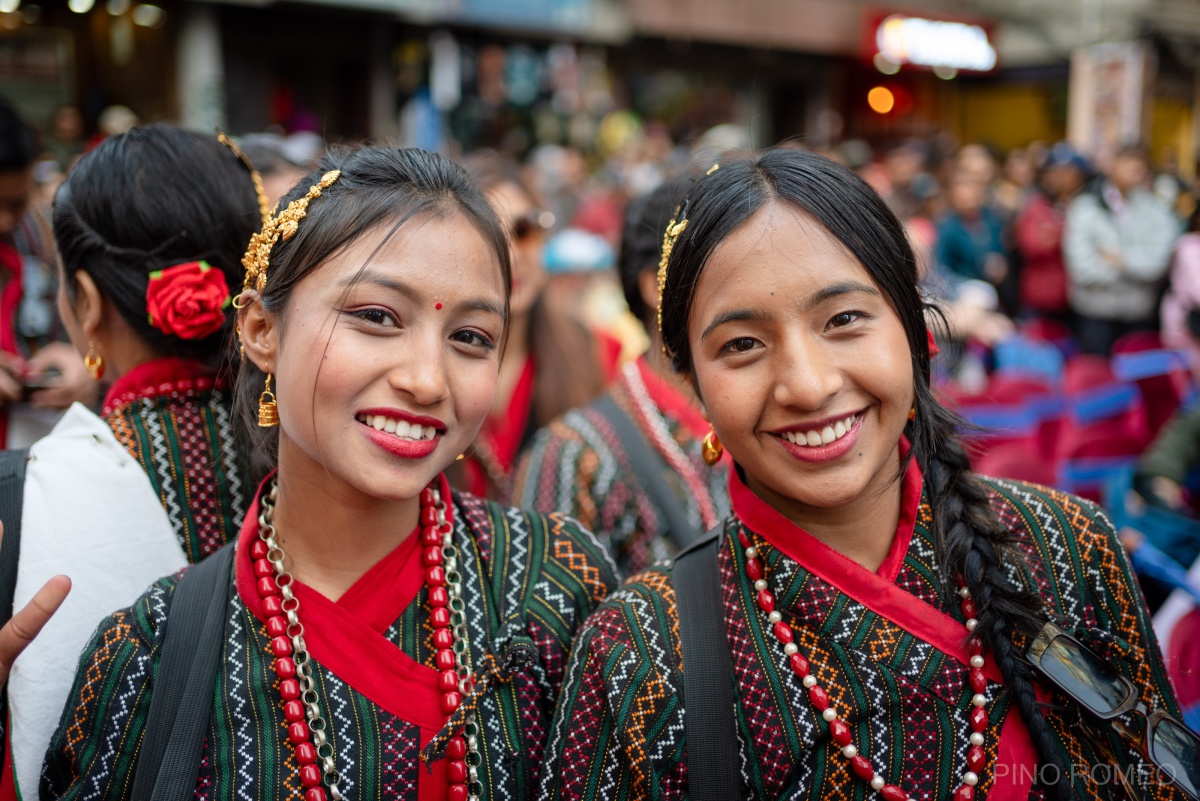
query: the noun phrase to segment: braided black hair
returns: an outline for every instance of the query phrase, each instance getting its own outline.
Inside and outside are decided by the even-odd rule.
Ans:
[[[1026,722],[1043,765],[1054,765],[1062,777],[1070,774],[1056,739],[1036,701],[1032,675],[1013,642],[1013,634],[1035,635],[1044,624],[1044,607],[1031,588],[1011,581],[1004,566],[1023,566],[1025,557],[991,510],[987,488],[971,474],[968,456],[957,432],[965,423],[937,401],[931,389],[926,315],[931,311],[918,290],[916,261],[903,226],[879,196],[853,172],[818,154],[798,149],[778,149],[725,165],[700,181],[687,198],[687,226],[673,246],[662,301],[662,338],[676,370],[691,374],[692,358],[687,332],[695,288],[713,250],[766,203],[777,201],[793,206],[825,228],[862,264],[894,308],[906,332],[912,361],[916,414],[905,430],[911,446],[908,458],[916,459],[925,476],[934,517],[937,554],[947,597],[954,598],[959,575],[971,593],[977,609],[975,632],[1000,669],[1017,711]],[[1058,781],[1053,792],[1062,801],[1075,797],[1068,781]]]

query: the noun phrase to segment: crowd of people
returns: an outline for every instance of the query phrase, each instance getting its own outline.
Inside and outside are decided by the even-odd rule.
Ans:
[[[1099,173],[1065,144],[1010,153],[1001,172],[989,149],[970,144],[939,160],[922,143],[901,142],[876,161],[859,145],[823,152],[792,146],[748,153],[743,144],[672,147],[652,125],[590,173],[581,154],[542,147],[523,163],[490,150],[450,157],[389,146],[330,147],[268,134],[231,139],[160,124],[130,127],[73,153],[48,206],[37,203],[35,165],[52,153],[6,104],[0,104],[0,393],[22,485],[0,498],[14,614],[0,631],[0,669],[8,704],[0,798],[607,799],[851,798],[920,799],[1200,798],[1200,739],[1186,724],[1122,533],[1096,503],[1037,483],[976,473],[950,389],[1031,318],[1055,322],[1073,347],[1105,357],[1122,336],[1162,324],[1164,340],[1188,345],[1194,316],[1181,192],[1169,203],[1150,190],[1146,155],[1130,148]],[[22,410],[41,410],[45,431],[17,437]],[[1148,474],[1135,487],[1163,496],[1171,486]]]

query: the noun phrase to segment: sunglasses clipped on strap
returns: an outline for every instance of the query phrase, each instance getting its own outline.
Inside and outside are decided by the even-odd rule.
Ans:
[[[1054,623],[1047,623],[1029,647],[1026,658],[1041,675],[1068,696],[1093,717],[1110,724],[1120,737],[1139,750],[1158,770],[1159,775],[1171,781],[1194,799],[1200,799],[1200,738],[1179,719],[1160,710],[1149,712],[1138,699],[1137,688],[1108,662]]]

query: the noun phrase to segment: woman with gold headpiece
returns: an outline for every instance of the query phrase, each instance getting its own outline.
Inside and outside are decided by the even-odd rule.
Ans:
[[[54,574],[67,574],[75,586],[65,605],[15,664],[7,686],[12,724],[7,731],[15,770],[4,771],[0,792],[36,796],[44,754],[72,683],[77,656],[104,614],[134,601],[155,578],[203,558],[234,537],[250,496],[248,465],[234,438],[228,341],[234,328],[229,286],[240,286],[244,245],[263,217],[248,167],[213,136],[155,124],[112,137],[81,158],[55,195],[53,228],[59,256],[58,310],[71,340],[94,377],[110,383],[100,418],[79,404],[70,408],[51,434],[33,445],[27,465],[21,525],[19,559],[14,599],[19,608]]]
[[[163,579],[134,604],[103,623],[86,651],[43,772],[43,798],[367,799],[522,799],[535,797],[544,742],[572,635],[613,584],[613,568],[600,544],[568,518],[525,513],[451,491],[442,473],[474,439],[494,400],[510,300],[509,243],[485,197],[451,161],[422,151],[369,148],[334,152],[284,199],[245,253],[246,280],[236,304],[244,358],[238,378],[237,401],[259,484],[237,542],[178,577]],[[212,657],[212,671],[172,685],[178,614],[203,576],[219,579],[208,597],[212,612],[191,647]],[[173,692],[201,703],[190,749],[165,748],[159,708],[174,703]]]
[[[846,168],[812,152],[782,148],[725,165],[696,184],[667,229],[660,275],[661,334],[674,369],[691,380],[712,424],[708,444],[733,458],[729,484],[732,512],[702,545],[628,580],[588,621],[576,641],[548,746],[542,798],[566,801],[808,799],[959,801],[1194,798],[1200,778],[1198,739],[1182,724],[1140,590],[1110,520],[1090,502],[1033,484],[976,476],[957,434],[959,420],[939,403],[930,388],[930,341],[914,258],[903,228],[879,196]]]

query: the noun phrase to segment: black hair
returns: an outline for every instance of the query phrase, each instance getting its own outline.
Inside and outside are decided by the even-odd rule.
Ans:
[[[500,266],[505,295],[505,319],[511,290],[511,270],[507,240],[488,202],[463,169],[445,157],[421,150],[369,146],[356,149],[334,148],[325,155],[318,166],[280,200],[279,209],[304,196],[330,170],[342,171],[337,180],[308,204],[306,214],[293,237],[276,243],[271,252],[265,287],[260,293],[263,309],[282,315],[295,286],[330,258],[378,226],[391,223],[394,231],[408,221],[426,214],[459,213],[478,229],[495,253]],[[234,401],[252,455],[251,474],[258,481],[278,464],[278,428],[260,428],[257,424],[258,399],[267,376],[247,359],[238,376]]]
[[[0,96],[0,172],[9,172],[26,169],[34,162],[38,154],[37,139],[33,130],[22,118],[12,104]]]
[[[657,270],[660,259],[665,228],[694,183],[694,177],[681,176],[665,182],[655,189],[633,199],[626,208],[617,266],[626,301],[632,314],[649,327],[653,322],[654,315],[643,300],[639,282],[641,274],[648,269]]]
[[[219,369],[233,366],[229,349],[234,323],[232,308],[227,311],[222,329],[207,337],[191,340],[169,335],[149,323],[146,297],[151,273],[178,264],[202,259],[223,273],[232,295],[240,290],[243,274],[241,260],[250,237],[260,227],[261,218],[255,190],[247,167],[214,137],[163,123],[133,128],[128,133],[108,138],[80,159],[56,192],[53,211],[54,239],[62,261],[64,286],[71,298],[77,290],[76,271],[85,271],[134,332],[157,354],[191,359]]]
[[[1014,584],[1005,572],[1007,565],[1024,566],[1024,555],[992,511],[986,487],[971,473],[968,455],[957,433],[963,421],[940,404],[931,391],[926,315],[929,308],[919,293],[916,261],[902,224],[876,192],[849,169],[815,153],[796,149],[776,149],[752,158],[727,164],[698,183],[685,202],[688,224],[673,247],[662,302],[663,339],[675,370],[689,375],[693,369],[687,333],[695,289],[711,254],[720,243],[762,207],[772,202],[785,203],[822,226],[860,262],[892,305],[905,331],[912,360],[916,414],[905,430],[911,446],[909,457],[916,459],[924,474],[931,504],[938,559],[947,596],[956,599],[956,580],[961,576],[976,602],[978,624],[975,630],[994,657],[1018,711],[1027,724],[1044,764],[1054,764],[1064,776],[1068,772],[1054,734],[1037,704],[1030,669],[1013,643],[1012,634],[1035,635],[1044,625],[1045,608],[1032,589]],[[1060,799],[1074,798],[1068,782],[1059,782],[1056,791]]]

